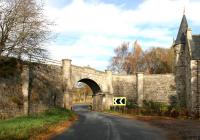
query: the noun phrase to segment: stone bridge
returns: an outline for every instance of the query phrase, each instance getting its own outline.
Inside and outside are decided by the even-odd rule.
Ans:
[[[113,96],[124,96],[140,106],[142,106],[143,100],[151,100],[165,102],[169,102],[169,95],[174,94],[174,90],[171,88],[171,84],[174,85],[174,76],[170,74],[168,75],[145,75],[142,73],[137,73],[134,75],[116,75],[111,73],[113,72],[106,70],[105,72],[99,71],[89,67],[84,67],[76,66],[71,64],[71,60],[67,59],[62,59],[62,71],[63,83],[65,83],[64,88],[64,95],[63,97],[64,107],[69,108],[73,105],[72,99],[73,93],[73,88],[77,82],[82,82],[88,85],[92,89],[93,93],[93,110],[100,110],[109,109],[112,103]]]
[[[76,66],[71,64],[71,60],[67,59],[63,59],[65,60],[62,60],[62,69],[63,79],[64,83],[66,83],[64,91],[64,106],[68,108],[69,108],[73,105],[72,98],[73,94],[72,89],[75,85],[78,82],[82,82],[86,84],[90,87],[93,92],[93,109],[96,110],[100,110],[109,109],[112,104],[112,100],[114,95],[113,82],[116,78],[117,77],[111,73],[113,72],[106,70],[105,72],[99,71],[89,67],[82,67]],[[125,83],[129,82],[133,82],[135,76],[121,76],[124,77],[123,82]],[[141,92],[140,96],[136,96],[139,97],[138,103],[142,101],[143,95],[141,88],[137,91],[137,93]],[[141,82],[143,81],[143,76],[142,72],[140,75],[139,73],[136,75],[142,77],[138,79],[138,80],[142,79],[142,80],[137,82]],[[133,93],[132,88],[132,83],[130,89],[125,89],[127,90],[131,90],[127,92]],[[118,77],[117,80],[119,79]]]

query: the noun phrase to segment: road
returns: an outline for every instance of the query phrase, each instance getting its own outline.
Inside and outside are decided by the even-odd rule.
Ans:
[[[87,111],[86,106],[82,106],[78,105],[80,106],[75,107],[74,111],[75,110],[79,116],[79,120],[68,130],[67,130],[51,139],[54,140],[166,140],[166,137],[164,131],[160,129],[151,126],[143,122],[142,122],[135,120],[123,118],[116,116],[104,114],[103,113]]]

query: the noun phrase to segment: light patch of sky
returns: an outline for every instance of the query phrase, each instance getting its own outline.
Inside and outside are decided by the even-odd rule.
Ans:
[[[187,5],[186,10],[186,15],[190,28],[191,26],[194,34],[200,34],[200,23],[198,11],[199,11],[200,1],[190,0],[190,6],[189,4],[189,0],[164,0],[160,1],[156,0],[98,0],[47,0],[47,6],[45,10],[48,17],[49,17],[55,21],[57,25],[53,30],[57,34],[57,38],[53,44],[48,47],[54,59],[58,59],[67,58],[72,59],[72,63],[79,65],[89,65],[92,67],[102,70],[106,68],[111,57],[114,55],[113,50],[115,48],[124,42],[130,42],[130,47],[132,47],[135,40],[139,40],[142,47],[145,50],[151,47],[170,47],[174,38],[176,37],[182,16],[184,5]]]
[[[58,45],[68,45],[69,46],[74,44],[74,42],[75,44],[77,40],[80,39],[80,35],[75,33],[58,33],[56,37],[56,39],[54,43],[56,43]],[[67,40],[69,41],[66,41]]]
[[[137,8],[140,3],[144,1],[145,0],[83,0],[88,3],[91,3],[95,4],[93,3],[99,4],[97,3],[113,4],[117,6],[127,10],[128,9],[133,9]],[[63,8],[67,5],[72,3],[75,0],[48,0],[49,5],[53,6],[57,8]]]
[[[191,21],[190,19],[188,22],[189,26],[189,28],[193,29],[192,30],[192,34],[200,34],[200,25],[199,27],[200,23],[196,23]]]
[[[47,0],[49,5],[50,6],[58,8],[63,8],[67,5],[71,3],[73,0]]]
[[[109,4],[113,4],[123,9],[127,9],[126,10],[130,9],[132,10],[138,7],[139,3],[140,5],[142,1],[143,2],[145,0],[85,0],[86,2],[91,3],[102,3]]]

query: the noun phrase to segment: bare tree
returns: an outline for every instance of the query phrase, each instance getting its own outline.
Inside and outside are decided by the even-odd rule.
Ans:
[[[120,46],[114,49],[115,55],[116,56],[112,57],[110,64],[108,67],[108,69],[114,71],[112,72],[121,73],[126,72],[124,71],[126,59],[128,57],[129,53],[129,43],[122,43]]]
[[[44,4],[36,2],[36,0],[0,0],[0,57],[1,55],[8,56],[16,56],[20,59],[24,56],[29,56],[35,54],[40,56],[45,54],[46,50],[42,47],[44,42],[49,39],[50,31],[49,33],[48,26],[50,22],[48,22],[44,17],[42,8]]]

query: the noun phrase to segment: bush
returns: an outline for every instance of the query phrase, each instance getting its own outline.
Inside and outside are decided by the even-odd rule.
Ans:
[[[126,101],[126,108],[130,109],[134,109],[139,108],[138,106],[133,100],[129,99]]]
[[[174,96],[170,98],[172,99],[171,100],[170,105],[167,104],[162,102],[157,102],[150,100],[151,101],[143,100],[143,106],[141,107],[138,106],[135,102],[131,100],[127,100],[127,104],[126,107],[122,106],[113,106],[111,107],[111,111],[116,111],[116,112],[132,114],[137,115],[154,115],[163,116],[167,116],[175,118],[181,117],[184,118],[192,118],[196,119],[200,117],[200,113],[198,112],[189,112],[186,108],[182,107],[181,108],[178,102],[177,103],[177,98],[178,97]]]
[[[149,100],[151,101],[144,100],[143,103],[143,109],[142,113],[146,115],[164,115],[165,113],[168,109],[168,105],[165,103],[160,102],[156,102]]]

